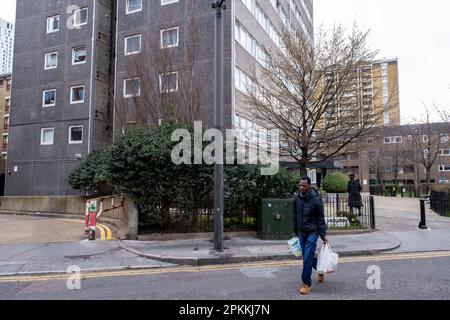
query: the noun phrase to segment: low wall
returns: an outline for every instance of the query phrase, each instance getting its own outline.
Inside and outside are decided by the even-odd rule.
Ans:
[[[78,196],[58,197],[53,197],[37,196],[33,197],[0,197],[0,210],[6,211],[29,212],[54,213],[84,215],[85,213],[85,205],[87,198]]]

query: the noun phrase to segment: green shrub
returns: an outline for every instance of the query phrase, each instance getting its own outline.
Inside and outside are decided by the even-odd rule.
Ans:
[[[323,181],[323,189],[328,193],[346,193],[347,191],[348,182],[349,180],[347,176],[343,174],[338,172],[334,172],[326,175]]]
[[[95,193],[105,194],[112,191],[113,187],[108,184],[107,170],[106,159],[105,160],[106,153],[104,152],[94,152],[89,155],[87,159],[82,162],[68,177],[68,182],[75,190],[79,190],[85,192],[92,191]]]
[[[394,195],[400,194],[401,192],[401,186],[397,185],[384,185],[384,189],[388,194],[389,196]]]
[[[71,175],[71,184],[74,189],[82,190],[95,186],[98,181],[104,181],[116,186],[117,190],[130,196],[134,200],[139,211],[140,228],[154,232],[192,232],[201,220],[200,209],[210,209],[214,207],[213,199],[214,185],[214,169],[212,165],[176,165],[172,162],[171,155],[173,148],[179,142],[171,142],[172,131],[181,127],[175,123],[166,122],[162,125],[152,129],[134,128],[129,129],[110,146],[100,153],[94,154]],[[256,216],[263,198],[281,198],[292,195],[297,191],[299,175],[291,174],[283,167],[275,176],[261,176],[259,165],[224,165],[225,187],[225,216],[246,212],[247,216]],[[190,127],[185,129],[192,132]],[[237,222],[233,219],[231,224]]]

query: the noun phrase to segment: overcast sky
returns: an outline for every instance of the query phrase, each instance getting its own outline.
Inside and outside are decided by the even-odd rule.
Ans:
[[[336,22],[351,27],[354,21],[360,27],[371,30],[370,41],[372,48],[381,50],[379,57],[399,57],[399,79],[401,115],[403,123],[422,112],[424,103],[428,106],[436,104],[450,111],[450,24],[449,20],[450,6],[450,0],[431,0],[427,1],[409,0],[314,0],[315,23],[317,28],[323,23],[326,28],[331,28]]]
[[[436,104],[450,111],[450,0],[407,0],[314,0],[314,12],[316,29],[323,23],[326,28],[331,28],[336,22],[351,27],[354,21],[362,28],[371,29],[370,42],[373,49],[380,49],[380,58],[396,56],[399,60],[399,77],[401,116],[404,123],[412,117],[420,114],[424,104],[429,106]],[[15,0],[0,0],[0,17],[9,21],[13,22],[15,18]]]

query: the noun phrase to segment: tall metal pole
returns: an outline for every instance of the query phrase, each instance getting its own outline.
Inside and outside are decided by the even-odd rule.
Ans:
[[[225,9],[224,0],[220,0],[213,3],[212,7],[215,9],[215,128],[221,132],[224,137],[223,110],[223,101],[224,97],[223,82],[223,41],[223,20],[222,11]],[[224,202],[224,175],[223,160],[222,158],[220,164],[215,163],[214,168],[214,203],[215,207],[214,222],[214,249],[218,251],[223,251],[223,224]],[[220,151],[217,149],[216,154]]]

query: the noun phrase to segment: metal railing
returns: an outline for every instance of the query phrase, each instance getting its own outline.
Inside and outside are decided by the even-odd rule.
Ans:
[[[445,192],[441,192],[432,190],[430,194],[430,206],[431,210],[442,216],[450,216],[450,193]]]
[[[418,197],[424,196],[427,192],[426,186],[422,184],[417,189],[415,185],[407,185],[399,186],[401,185],[396,186],[395,190],[388,186],[387,189],[385,185],[370,185],[370,195],[378,196],[391,197],[420,198]]]
[[[325,218],[328,224],[329,228],[334,229],[346,228],[353,229],[362,229],[366,228],[375,229],[375,213],[373,196],[361,195],[362,205],[361,209],[354,208],[350,208],[349,203],[349,194],[327,194],[321,197],[324,207]]]

